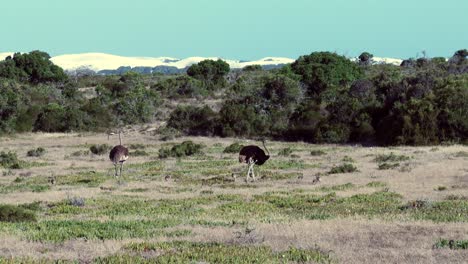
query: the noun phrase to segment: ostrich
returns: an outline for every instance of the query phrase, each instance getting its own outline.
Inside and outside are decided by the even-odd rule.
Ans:
[[[115,172],[114,176],[116,177],[119,176],[119,184],[121,179],[122,173],[123,164],[128,158],[129,151],[126,147],[122,146],[121,137],[121,133],[119,130],[119,145],[113,147],[109,155],[110,160],[113,162],[115,168]],[[118,175],[118,169],[117,167],[120,162],[120,172]]]
[[[246,178],[246,182],[248,182],[248,180],[251,173],[252,175],[253,181],[255,181],[254,167],[255,163],[257,165],[262,165],[270,158],[270,154],[268,150],[265,145],[265,140],[262,140],[263,146],[267,152],[268,154],[267,156],[265,153],[260,147],[253,145],[246,146],[241,149],[239,153],[239,162],[242,163],[247,163],[248,165],[248,170]]]

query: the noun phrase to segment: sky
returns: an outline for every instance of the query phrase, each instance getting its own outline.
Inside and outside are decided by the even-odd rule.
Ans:
[[[316,51],[329,51],[348,56],[358,56],[363,50],[380,57],[406,58],[422,56],[424,50],[428,57],[440,56],[449,57],[458,49],[468,48],[468,0],[265,0],[67,0],[16,0],[0,2],[0,52],[28,52],[32,50],[46,51],[52,56],[90,52],[99,52],[125,56],[158,57],[164,56],[182,58],[194,56],[215,57],[244,60],[253,60],[271,56],[295,58]]]

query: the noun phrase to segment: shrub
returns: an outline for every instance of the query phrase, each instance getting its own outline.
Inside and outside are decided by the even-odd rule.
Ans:
[[[468,240],[455,240],[439,239],[435,245],[434,244],[434,248],[449,248],[454,250],[459,249],[468,249]]]
[[[180,144],[178,144],[174,145],[171,149],[165,148],[161,148],[159,151],[159,157],[161,158],[174,157],[180,157],[191,156],[196,154],[200,154],[203,146],[200,144],[193,143],[192,141],[185,141]]]
[[[378,165],[378,169],[381,170],[385,170],[397,168],[400,164],[398,163],[391,163],[383,162],[385,163],[381,163]]]
[[[396,162],[405,161],[410,159],[410,157],[403,155],[396,155],[392,152],[389,154],[385,154],[377,155],[374,161],[381,163],[390,162]]]
[[[313,150],[309,153],[313,156],[319,156],[326,155],[326,152],[324,150],[320,150],[320,149],[318,150]]]
[[[38,147],[40,148],[30,150],[27,152],[27,156],[32,157],[39,157],[44,155],[45,153],[45,149],[41,147]]]
[[[100,144],[102,145],[96,144],[98,145],[92,145],[90,148],[91,153],[95,154],[96,155],[101,155],[105,154],[109,151],[111,147],[109,145],[105,144]]]
[[[68,204],[72,206],[83,207],[85,204],[85,199],[80,197],[73,197],[68,199]]]
[[[351,173],[357,171],[357,169],[354,165],[347,163],[344,164],[339,166],[332,167],[332,168],[329,172],[329,174],[348,173]]]
[[[188,135],[203,136],[209,136],[215,133],[216,124],[218,123],[217,119],[217,115],[210,107],[206,106],[202,107],[186,106],[179,106],[172,112],[169,118],[167,125],[169,127],[179,130]]]
[[[239,152],[243,146],[243,145],[239,144],[241,143],[236,142],[226,147],[223,151],[223,153],[239,153]]]
[[[34,212],[31,211],[19,206],[9,205],[0,205],[0,222],[31,222],[36,221],[36,217],[34,213]]]
[[[347,84],[361,78],[363,74],[363,70],[356,64],[345,57],[329,52],[315,52],[311,54],[299,57],[291,66],[294,73],[301,75],[303,81],[308,87],[310,94],[318,94],[331,86]]]
[[[2,151],[1,153],[0,151],[0,166],[1,166],[7,169],[21,169],[22,167],[21,162],[22,164],[22,161],[18,159],[16,153],[12,152],[8,152],[8,153]]]

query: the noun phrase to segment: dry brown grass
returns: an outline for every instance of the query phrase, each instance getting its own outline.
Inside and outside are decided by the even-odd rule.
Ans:
[[[72,156],[73,152],[87,149],[90,144],[118,144],[118,137],[111,137],[109,141],[106,134],[86,133],[56,134],[36,133],[0,138],[4,151],[15,151],[22,160],[50,163],[46,166],[17,170],[10,175],[0,176],[0,185],[7,185],[18,177],[56,177],[82,171],[95,171],[109,174],[108,178],[97,187],[54,185],[44,192],[20,192],[0,193],[0,201],[4,204],[22,204],[37,201],[48,203],[61,201],[70,197],[94,198],[131,196],[137,199],[187,199],[199,197],[203,191],[211,192],[215,195],[222,194],[240,195],[246,199],[272,191],[293,191],[299,189],[320,194],[322,188],[352,183],[356,187],[335,191],[339,197],[348,197],[355,194],[371,193],[380,188],[402,195],[404,201],[422,200],[439,201],[450,195],[467,195],[468,183],[467,158],[455,156],[457,152],[468,151],[468,147],[459,145],[431,147],[416,147],[374,148],[296,143],[269,142],[268,146],[272,155],[271,161],[295,159],[313,166],[302,169],[292,169],[287,172],[300,172],[304,177],[271,181],[261,180],[251,184],[256,188],[241,188],[244,183],[245,171],[243,165],[235,164],[228,170],[240,175],[233,184],[240,188],[224,188],[218,185],[206,186],[197,183],[184,188],[175,180],[164,181],[163,177],[153,180],[129,180],[123,185],[118,185],[112,175],[113,167],[107,156],[86,155],[82,156]],[[427,221],[370,219],[358,216],[349,218],[338,218],[326,220],[303,220],[267,223],[254,220],[249,221],[248,225],[255,229],[254,243],[271,246],[274,250],[284,250],[291,246],[303,248],[319,247],[326,252],[330,252],[342,263],[467,263],[468,250],[432,249],[437,238],[468,239],[468,222],[438,223]],[[164,236],[150,239],[96,240],[69,240],[59,244],[48,242],[31,241],[14,235],[0,234],[0,256],[9,257],[25,256],[34,258],[65,259],[89,261],[96,257],[118,253],[122,246],[132,241],[161,241],[177,239]],[[243,243],[236,236],[245,226],[217,227],[189,226],[179,227],[192,230],[192,235],[182,239],[202,242],[211,241],[226,243]],[[126,131],[123,140],[124,145],[143,144],[150,156],[131,157],[126,165],[142,163],[157,159],[157,152],[161,146],[168,143],[159,141],[157,136],[138,132],[139,128]],[[177,142],[189,139],[206,145],[209,150],[207,155],[217,159],[226,158],[236,160],[236,154],[223,154],[222,149],[237,140],[217,138],[180,138]],[[376,155],[392,153],[411,157],[406,161],[401,161],[396,169],[378,170],[378,163],[374,161]],[[359,172],[336,174],[326,174],[333,166],[342,164],[345,156],[351,157]],[[26,151],[42,146],[47,152],[43,157],[26,157]],[[286,146],[291,147],[298,158],[282,157],[275,155]],[[168,171],[177,171],[177,165],[174,159],[163,161]],[[369,182],[382,182],[386,187],[378,188],[365,187]],[[322,156],[311,156],[310,150],[322,149],[327,153]],[[322,174],[321,182],[313,186],[312,182],[318,173]],[[241,140],[243,144],[257,143],[249,140]],[[439,190],[438,186],[445,186],[446,190]],[[211,150],[217,146],[220,151]],[[208,208],[218,205],[212,203]],[[259,170],[260,177],[264,170]]]

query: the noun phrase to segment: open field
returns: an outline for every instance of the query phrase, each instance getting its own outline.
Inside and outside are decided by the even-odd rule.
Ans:
[[[195,262],[230,263],[466,263],[468,253],[468,146],[457,146],[370,148],[352,146],[318,145],[300,143],[266,142],[272,156],[262,167],[256,167],[257,182],[245,182],[246,166],[238,163],[237,154],[222,153],[225,148],[236,141],[242,144],[262,144],[254,141],[225,138],[179,138],[172,141],[159,141],[157,136],[128,132],[122,140],[130,150],[130,158],[124,166],[124,183],[119,185],[113,175],[114,169],[106,154],[97,156],[88,152],[92,144],[116,145],[118,138],[101,134],[24,134],[0,138],[3,152],[15,151],[23,165],[21,169],[2,169],[0,176],[0,205],[18,205],[22,213],[32,217],[19,222],[0,222],[0,263],[47,263],[59,260],[64,262],[131,263],[180,263]],[[158,151],[163,146],[170,146],[185,140],[203,144],[203,154],[189,157],[158,159]],[[39,147],[45,148],[45,154],[38,157],[27,156],[27,152]],[[313,183],[317,175],[321,176],[320,183]]]

